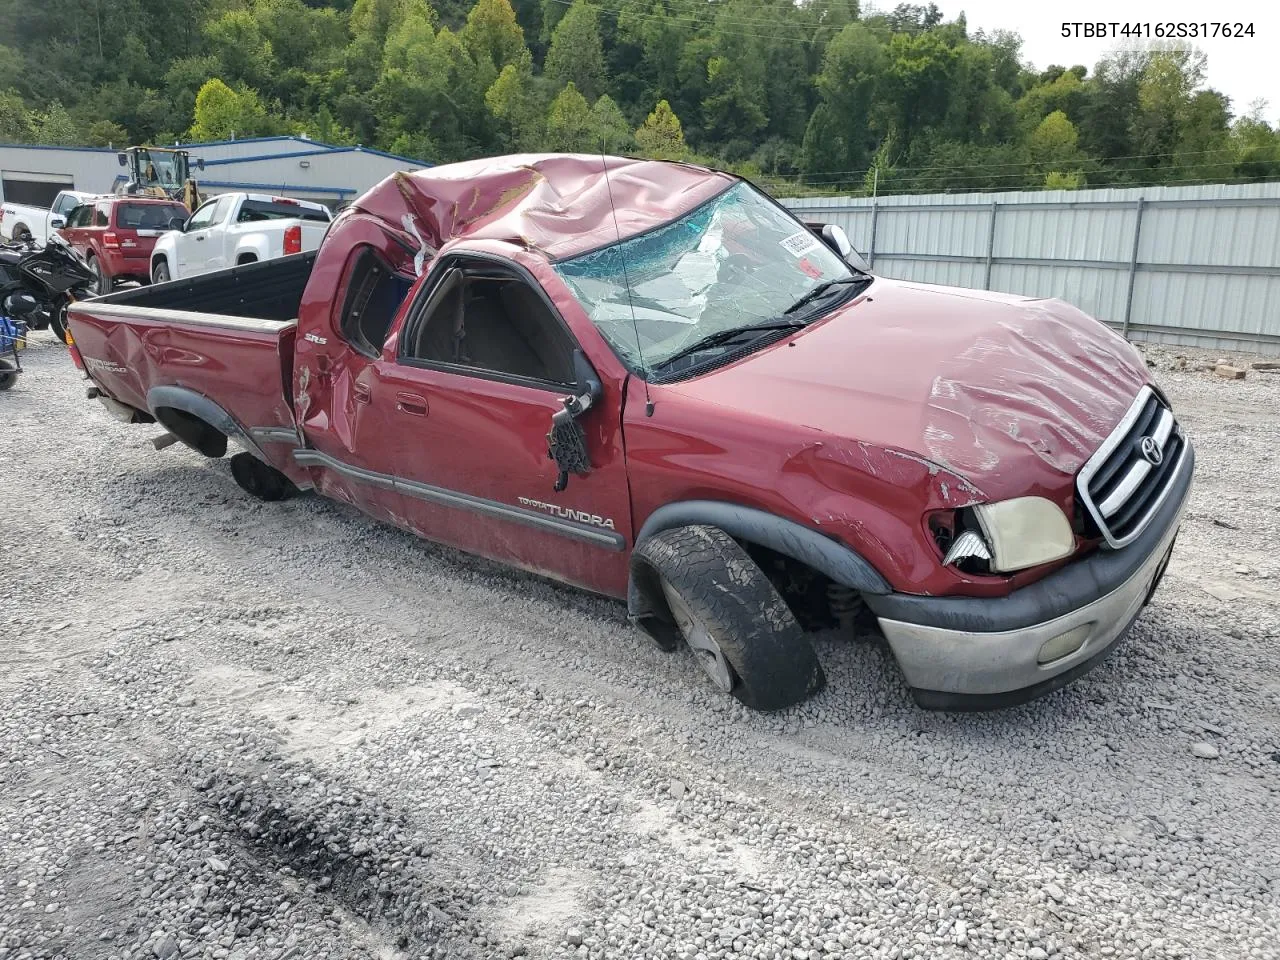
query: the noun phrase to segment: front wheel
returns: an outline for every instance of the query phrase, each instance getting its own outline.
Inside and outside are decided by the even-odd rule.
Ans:
[[[61,304],[52,314],[50,318],[49,326],[59,341],[65,344],[68,343],[68,336],[69,326],[67,320],[67,308],[66,304]]]
[[[153,266],[151,279],[153,284],[164,283],[171,279],[166,260],[158,260]]]
[[[656,575],[672,621],[715,687],[750,707],[764,711],[781,709],[799,703],[825,686],[825,676],[813,648],[780,594],[742,547],[718,527],[692,526],[659,533],[638,545],[637,555]]]

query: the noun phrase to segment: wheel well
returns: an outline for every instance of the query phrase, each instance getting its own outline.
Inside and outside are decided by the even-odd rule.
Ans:
[[[242,253],[237,257],[236,265],[241,265],[251,263],[258,262],[257,254],[250,252]]]
[[[226,454],[228,439],[226,435],[202,419],[184,411],[171,407],[157,407],[154,412],[156,419],[172,434],[188,446],[211,458],[219,458]]]
[[[11,237],[16,238],[24,234],[30,234],[30,230],[25,223],[19,222],[14,225],[11,231]]]

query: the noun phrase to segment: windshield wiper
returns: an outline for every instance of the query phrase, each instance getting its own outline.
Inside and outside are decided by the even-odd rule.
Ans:
[[[751,333],[787,329],[796,329],[806,326],[808,322],[797,319],[780,318],[772,320],[729,328],[711,333],[682,348],[656,365],[666,367],[675,361],[699,352],[725,343]]]
[[[784,315],[790,315],[803,307],[824,296],[836,287],[854,283],[862,283],[869,279],[866,275],[828,280],[820,283],[805,294],[792,305],[784,311]]]

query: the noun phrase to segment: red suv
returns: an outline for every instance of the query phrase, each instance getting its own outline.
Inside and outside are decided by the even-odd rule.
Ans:
[[[85,255],[98,278],[95,293],[107,293],[118,280],[150,281],[150,257],[157,238],[171,228],[171,221],[177,218],[185,221],[189,212],[182,204],[169,200],[129,197],[109,197],[89,201],[75,208],[68,214],[67,224],[58,231],[76,249]]]

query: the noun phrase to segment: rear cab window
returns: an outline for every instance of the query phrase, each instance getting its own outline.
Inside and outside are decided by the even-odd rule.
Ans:
[[[351,261],[348,284],[339,325],[342,337],[357,351],[372,358],[380,354],[393,322],[414,283],[414,278],[397,273],[373,247],[362,244]]]
[[[282,200],[265,201],[249,198],[244,201],[237,217],[237,223],[259,222],[283,219],[297,219],[314,222],[329,223],[330,216],[327,210],[321,210]]]

